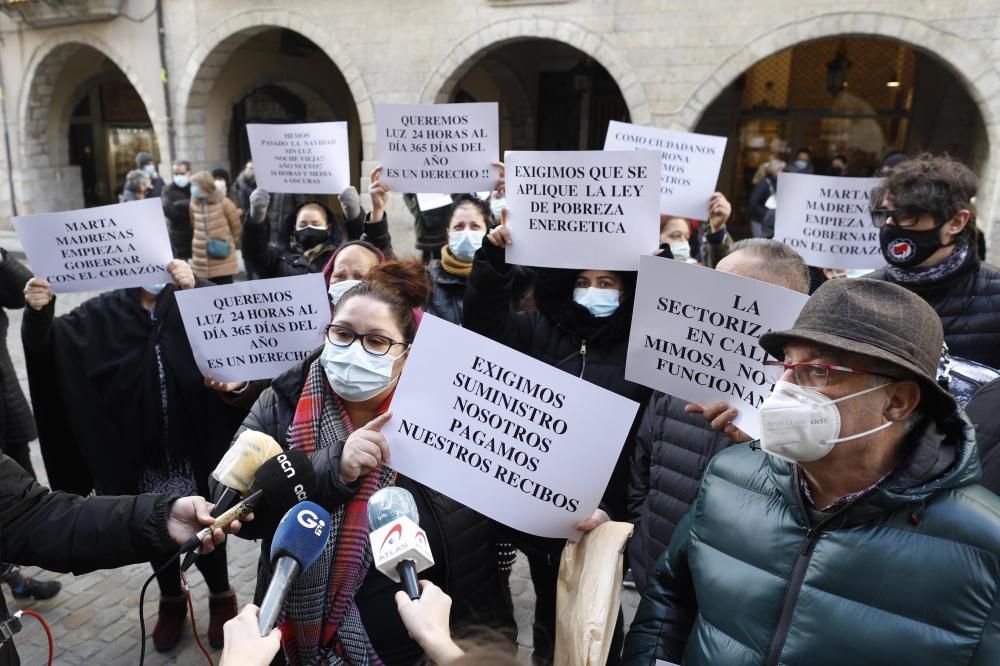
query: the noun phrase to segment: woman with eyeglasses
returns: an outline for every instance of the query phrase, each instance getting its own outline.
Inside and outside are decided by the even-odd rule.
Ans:
[[[889,266],[866,276],[895,283],[919,295],[935,309],[941,319],[949,352],[953,356],[1000,368],[1000,268],[981,261],[977,248],[976,208],[974,200],[979,180],[967,166],[946,156],[923,155],[896,165],[872,192],[872,221],[878,230],[882,254]]]
[[[435,564],[420,575],[446,590],[453,599],[452,625],[476,624],[516,632],[512,610],[498,573],[494,524],[474,511],[384,466],[391,456],[381,428],[388,421],[391,398],[406,363],[430,287],[421,262],[388,262],[372,268],[365,280],[342,295],[327,331],[324,345],[303,362],[275,379],[258,399],[240,430],[249,429],[269,434],[285,448],[298,449],[310,456],[320,483],[312,498],[332,512],[332,533],[320,561],[298,577],[279,616],[284,660],[293,664],[423,664],[423,651],[409,636],[396,610],[395,593],[400,587],[373,567],[366,511],[368,498],[378,489],[393,485],[409,490],[416,500],[420,525],[427,534]],[[260,603],[270,578],[269,544],[260,532],[244,532],[247,538],[263,537],[255,603]]]

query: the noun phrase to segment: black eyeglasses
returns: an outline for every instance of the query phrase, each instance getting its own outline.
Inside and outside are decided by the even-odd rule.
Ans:
[[[335,324],[327,325],[326,337],[331,344],[342,347],[350,346],[355,340],[360,339],[364,350],[369,353],[376,356],[382,356],[388,353],[396,345],[407,347],[411,344],[407,342],[399,342],[382,335],[369,333],[359,334],[349,328]]]
[[[871,209],[871,215],[873,223],[876,228],[881,228],[887,224],[888,220],[892,219],[894,225],[903,228],[907,228],[915,226],[923,215],[934,213],[924,208],[905,206],[893,209],[885,208],[875,208]],[[936,222],[938,216],[934,215]]]

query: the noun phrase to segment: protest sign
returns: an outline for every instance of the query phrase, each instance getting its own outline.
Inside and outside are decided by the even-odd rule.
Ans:
[[[13,223],[34,274],[47,280],[55,293],[104,290],[155,284],[173,281],[165,268],[173,258],[160,198],[77,210],[14,217]]]
[[[636,271],[640,254],[651,252],[659,246],[659,153],[651,151],[571,151],[557,152],[511,151],[506,154],[506,195],[507,223],[513,242],[505,251],[508,263],[545,267]]]
[[[871,192],[879,179],[808,175],[781,172],[778,177],[776,201],[774,238],[787,244],[796,250],[810,266],[845,269],[876,269],[886,264],[880,251],[879,230],[873,225],[870,213]]]
[[[772,390],[774,374],[766,372],[762,363],[768,356],[758,344],[759,337],[770,330],[783,330],[791,327],[809,296],[779,286],[678,261],[649,255],[641,257],[626,364],[626,378],[687,401],[706,404],[722,400],[739,410],[734,424],[752,437],[759,436],[758,407]]]
[[[602,496],[638,408],[639,404],[444,320],[425,313],[391,404],[392,419],[381,428],[390,445],[390,465],[401,473],[497,521],[527,533],[548,537],[580,538],[573,525],[591,516]]]
[[[325,326],[330,322],[330,307],[323,274],[316,273],[298,276],[241,282],[230,285],[176,291],[176,299],[198,368],[204,376],[226,382],[238,382],[273,378],[303,359],[324,342]]]
[[[702,220],[708,220],[708,202],[715,189],[724,154],[727,138],[723,137],[675,131],[620,122],[610,121],[604,146],[604,150],[654,150],[659,152],[661,157],[660,188],[660,214]]]
[[[453,201],[450,195],[438,193],[418,193],[416,196],[418,206],[422,212],[444,207],[452,205]]]
[[[424,105],[398,104],[377,104],[375,111],[379,161],[383,167],[382,179],[392,190],[413,193],[469,192],[494,189],[498,176],[498,168],[491,164],[499,157],[498,105],[494,102],[484,103],[430,104]]]
[[[350,185],[349,148],[346,121],[292,124],[247,124],[246,127],[258,186],[272,193],[339,194]]]

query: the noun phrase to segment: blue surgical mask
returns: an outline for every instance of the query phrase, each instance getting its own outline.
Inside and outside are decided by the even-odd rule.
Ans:
[[[574,301],[589,311],[591,315],[597,318],[604,318],[612,315],[618,310],[621,291],[614,289],[591,288],[575,288],[573,294]]]
[[[495,198],[490,201],[490,206],[491,212],[494,218],[499,222],[501,218],[502,210],[505,206],[505,198]]]
[[[155,296],[160,294],[165,287],[169,283],[155,283],[157,284],[146,285],[141,288],[148,293]]]
[[[173,177],[173,182],[176,186],[180,188],[184,188],[188,186],[189,182],[189,176],[182,174],[175,174]]]
[[[688,241],[669,242],[669,244],[674,260],[687,261],[690,257],[690,245]]]
[[[801,171],[805,170],[808,166],[807,162],[803,160],[794,160],[793,165],[797,170]]]
[[[145,166],[144,169],[147,174],[151,176],[157,176],[157,169],[155,164],[151,163]]]
[[[328,292],[332,303],[335,307],[346,292],[355,286],[362,283],[362,280],[349,279],[331,283]]]
[[[191,197],[196,199],[200,199],[202,197],[202,193],[200,189],[197,185],[191,185]]]
[[[377,356],[365,351],[360,340],[356,341],[345,347],[326,342],[319,360],[333,391],[344,400],[348,402],[362,402],[378,395],[394,383],[393,366],[397,357],[388,354]]]
[[[464,231],[458,231],[449,233],[449,249],[453,257],[464,262],[471,262],[476,251],[481,247],[485,235],[484,231],[466,230]]]

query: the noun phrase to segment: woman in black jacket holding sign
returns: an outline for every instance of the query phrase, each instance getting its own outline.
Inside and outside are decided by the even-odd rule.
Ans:
[[[505,262],[504,249],[511,241],[510,232],[504,224],[490,232],[474,259],[465,298],[465,327],[645,406],[652,390],[625,379],[625,366],[637,274],[631,272],[591,270],[536,269],[534,296],[537,312],[515,312],[511,304],[516,267]],[[527,554],[537,597],[535,615],[534,657],[543,661],[551,661],[555,619],[555,586],[563,541],[530,539],[521,545]],[[608,446],[622,448],[598,512],[580,527],[590,530],[609,519],[625,520],[631,446],[641,413],[636,416],[626,442],[607,442]],[[609,664],[616,660],[614,647]]]
[[[193,356],[175,298],[176,290],[196,287],[196,279],[186,262],[174,260],[167,266],[174,282],[107,292],[88,300],[67,314],[55,317],[55,298],[47,282],[35,276],[25,288],[25,312],[22,322],[22,337],[34,410],[38,420],[40,444],[52,488],[82,494],[114,495],[153,492],[208,496],[208,478],[246,412],[225,404],[218,392],[206,388]],[[225,549],[220,549],[196,562],[210,590],[208,639],[215,648],[223,647],[222,624],[237,613],[236,597],[229,584]],[[178,564],[157,576],[160,589],[159,616],[152,635],[155,648],[162,652],[171,650],[179,642],[187,611]],[[157,570],[168,557],[150,562]],[[210,286],[203,279],[197,286]]]

